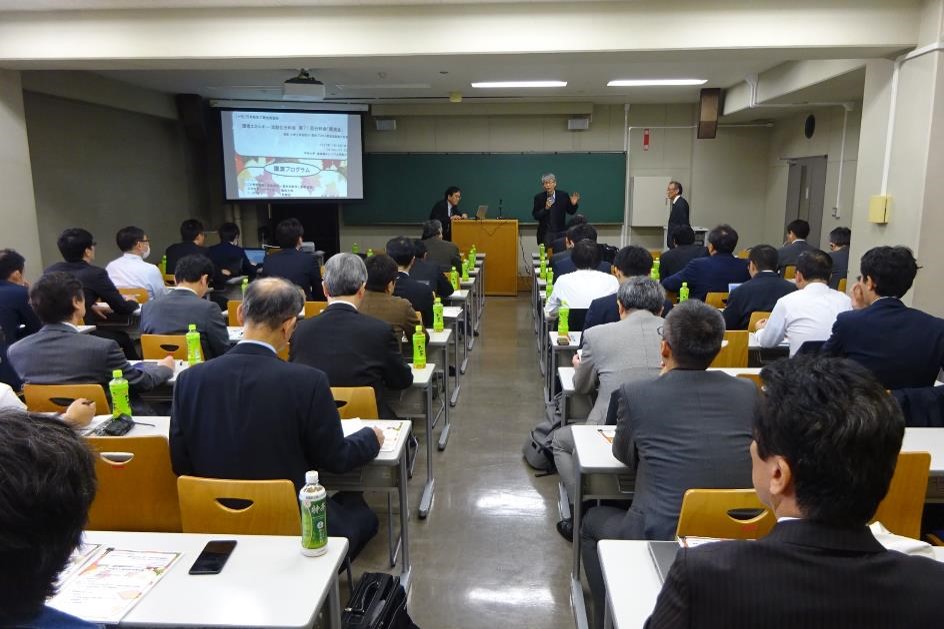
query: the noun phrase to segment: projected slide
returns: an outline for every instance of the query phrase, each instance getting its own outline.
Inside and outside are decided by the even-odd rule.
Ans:
[[[363,199],[362,158],[360,116],[343,113],[292,113],[273,111],[222,111],[222,123],[227,199]]]

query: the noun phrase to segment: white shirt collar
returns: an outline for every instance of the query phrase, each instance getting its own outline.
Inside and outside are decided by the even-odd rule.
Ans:
[[[79,327],[68,321],[63,321],[62,323],[70,327],[77,332],[81,332],[80,331]]]
[[[674,206],[674,203],[683,195],[679,194],[672,198],[671,202]]]
[[[139,255],[135,254],[131,252],[124,252],[121,258],[125,258],[136,261],[143,261],[143,258]]]
[[[337,305],[342,305],[347,306],[357,311],[358,309],[356,305],[350,302],[345,301],[341,300],[335,300],[328,304],[327,308]]]
[[[188,287],[182,286],[176,286],[171,290],[182,291],[188,291],[194,294],[194,296],[198,294],[192,289]]]
[[[276,348],[270,344],[262,341],[254,340],[249,340],[245,339],[237,342],[237,345],[242,344],[252,344],[264,347],[268,349],[274,353],[272,354],[277,354]]]

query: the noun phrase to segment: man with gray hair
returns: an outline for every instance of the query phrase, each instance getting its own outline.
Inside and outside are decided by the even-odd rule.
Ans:
[[[579,204],[580,194],[575,192],[571,194],[563,190],[557,190],[557,179],[553,173],[545,173],[541,179],[543,191],[534,196],[532,216],[538,221],[537,242],[549,246],[557,239],[563,235],[566,228],[566,215],[576,213]]]
[[[616,295],[620,321],[595,326],[584,332],[582,353],[573,357],[575,371],[574,384],[577,393],[588,394],[597,389],[596,401],[587,418],[587,424],[604,424],[611,396],[621,385],[640,380],[650,380],[658,375],[662,364],[658,329],[664,324],[661,318],[665,293],[658,281],[645,277],[629,277],[620,286]],[[568,426],[555,431],[552,444],[556,466],[569,497],[575,496],[575,477],[573,456],[574,444],[572,429]],[[572,522],[566,518],[557,524],[558,531],[568,540],[572,540]]]
[[[454,243],[444,239],[443,230],[443,225],[439,220],[433,219],[424,223],[422,233],[422,242],[426,246],[429,261],[438,265],[441,271],[448,272],[454,265],[458,270],[461,266],[460,250]]]
[[[174,391],[170,428],[170,451],[175,474],[253,480],[290,479],[300,491],[308,469],[342,474],[375,459],[383,442],[383,431],[366,427],[345,439],[326,375],[317,369],[281,360],[276,353],[289,343],[304,299],[296,286],[281,278],[264,278],[250,284],[236,315],[244,326],[243,340],[223,356],[187,369],[179,375]],[[378,520],[359,494],[339,493],[328,499],[328,535],[348,537],[351,558],[377,533]]]
[[[290,360],[324,370],[332,387],[370,386],[374,389],[380,418],[395,419],[396,415],[383,398],[386,389],[403,390],[413,383],[413,375],[401,352],[399,340],[388,323],[358,312],[366,291],[367,273],[364,261],[357,255],[345,252],[332,256],[326,264],[323,285],[329,304],[321,314],[300,323],[295,331],[290,348]]]
[[[597,541],[603,539],[674,540],[683,494],[690,488],[748,488],[752,486],[750,449],[753,415],[758,398],[756,388],[752,382],[707,369],[720,350],[725,330],[723,318],[718,310],[696,300],[689,300],[675,307],[665,319],[660,349],[664,365],[661,375],[654,380],[641,380],[623,385],[617,392],[618,416],[613,455],[635,473],[634,498],[628,511],[610,506],[594,507],[586,513],[580,533],[585,569],[593,598],[595,627],[602,627],[605,591],[597,550]]]

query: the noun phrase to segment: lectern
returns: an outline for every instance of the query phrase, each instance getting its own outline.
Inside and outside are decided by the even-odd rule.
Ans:
[[[487,267],[485,289],[486,295],[502,295],[515,296],[517,292],[517,275],[518,265],[517,260],[519,244],[518,223],[517,219],[504,219],[490,220],[467,219],[452,221],[452,240],[466,254],[473,244],[478,252],[487,254],[486,261]]]

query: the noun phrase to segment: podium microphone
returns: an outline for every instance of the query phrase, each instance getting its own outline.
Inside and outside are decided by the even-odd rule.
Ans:
[[[498,215],[498,219],[502,219],[503,217],[502,200],[500,197],[499,202]]]

